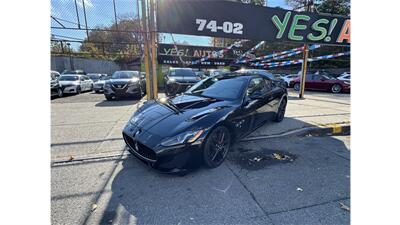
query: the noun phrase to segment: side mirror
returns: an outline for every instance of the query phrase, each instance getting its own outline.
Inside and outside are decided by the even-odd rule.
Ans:
[[[254,92],[248,97],[252,100],[262,99],[263,97],[261,92],[257,91]]]

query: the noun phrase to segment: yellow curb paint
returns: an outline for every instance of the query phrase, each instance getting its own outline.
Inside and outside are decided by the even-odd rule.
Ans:
[[[342,132],[342,126],[338,124],[333,124],[329,126],[332,128],[332,134],[337,134]]]

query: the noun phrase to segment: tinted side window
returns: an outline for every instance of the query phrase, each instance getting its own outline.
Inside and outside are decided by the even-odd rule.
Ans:
[[[267,89],[265,79],[261,78],[252,78],[250,82],[247,89],[247,96],[249,96],[254,95],[252,94],[259,92],[257,93],[263,94],[265,93]]]
[[[307,82],[308,81],[312,80],[312,75],[311,74],[307,74],[306,77]]]
[[[321,80],[321,76],[319,75],[313,75],[313,80],[317,81]]]

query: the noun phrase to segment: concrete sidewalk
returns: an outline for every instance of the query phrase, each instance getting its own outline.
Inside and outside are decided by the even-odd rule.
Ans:
[[[350,94],[336,94],[317,92],[306,92],[305,99],[299,99],[297,93],[289,89],[288,107],[287,106],[285,118],[282,122],[278,123],[271,122],[261,127],[244,139],[246,140],[261,137],[277,136],[291,133],[303,130],[306,128],[319,128],[330,127],[339,129],[343,126],[350,126]]]

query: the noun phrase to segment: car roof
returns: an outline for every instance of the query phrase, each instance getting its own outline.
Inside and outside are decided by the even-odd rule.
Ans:
[[[84,76],[86,75],[78,74],[63,74],[60,76]]]

